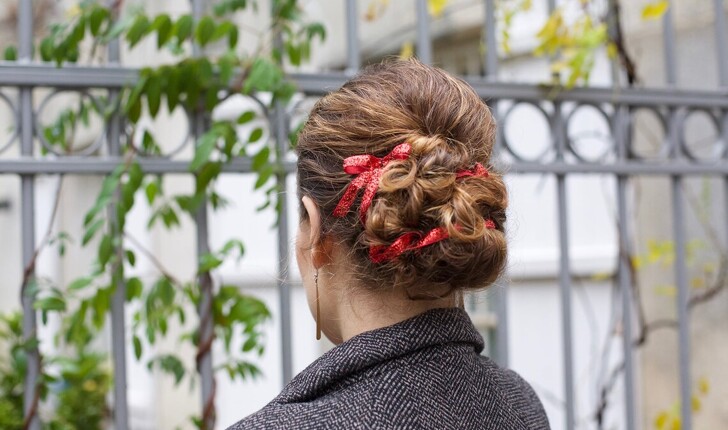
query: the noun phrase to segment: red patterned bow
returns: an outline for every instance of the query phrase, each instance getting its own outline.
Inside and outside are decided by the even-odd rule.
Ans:
[[[352,175],[358,175],[350,183],[340,201],[334,210],[333,215],[337,217],[342,217],[346,216],[358,193],[361,188],[365,188],[359,210],[362,226],[365,222],[367,212],[377,191],[384,167],[392,160],[403,160],[408,158],[411,152],[411,144],[405,143],[396,146],[389,154],[382,158],[369,154],[347,157],[342,164],[345,172]]]
[[[424,237],[418,232],[409,232],[404,234],[398,238],[389,246],[374,246],[370,247],[369,254],[371,261],[375,263],[380,263],[397,258],[400,255],[405,252],[421,248],[438,242],[446,239],[450,236],[445,227],[438,227],[431,230]],[[496,226],[493,220],[488,219],[484,221],[486,229],[495,229]]]
[[[456,174],[456,178],[460,179],[459,178],[471,176],[476,176],[488,178],[489,174],[488,170],[480,163],[476,163],[472,169],[458,171]]]

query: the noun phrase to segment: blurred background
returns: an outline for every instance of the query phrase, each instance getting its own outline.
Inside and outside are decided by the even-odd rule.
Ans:
[[[340,86],[360,68],[393,56],[418,58],[466,79],[493,109],[500,127],[493,164],[506,173],[510,197],[508,228],[510,251],[508,271],[494,286],[466,298],[466,306],[487,341],[487,355],[520,373],[537,390],[554,429],[728,429],[728,300],[726,290],[728,231],[728,4],[721,0],[213,0],[137,1],[4,0],[0,6],[0,159],[0,422],[0,428],[222,429],[270,402],[289,379],[334,345],[315,339],[315,329],[291,252],[298,221],[294,157],[295,133],[318,97]]]

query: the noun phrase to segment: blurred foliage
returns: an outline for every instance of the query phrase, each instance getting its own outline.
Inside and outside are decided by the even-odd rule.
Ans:
[[[80,103],[62,110],[42,131],[46,143],[58,153],[72,153],[78,149],[77,128],[88,126],[90,115],[109,123],[120,119],[131,133],[122,149],[120,164],[104,179],[94,205],[84,214],[81,247],[94,247],[96,256],[88,274],[65,285],[56,285],[50,280],[39,281],[28,275],[23,281],[23,293],[33,295],[44,325],[56,314],[61,327],[54,348],[70,353],[43,359],[41,372],[44,376],[35,407],[44,399],[53,412],[43,425],[52,429],[102,429],[109,415],[105,400],[112,383],[105,355],[90,348],[106,327],[115,291],[123,286],[132,314],[132,347],[136,358],[172,377],[177,385],[187,379],[193,387],[202,357],[210,352],[213,342],[221,341],[223,356],[216,357],[217,369],[232,378],[244,380],[261,374],[250,358],[264,353],[263,323],[271,317],[264,303],[233,285],[217,285],[210,274],[228,261],[242,259],[246,249],[241,241],[230,237],[221,247],[200,255],[194,279],[181,280],[127,233],[128,216],[141,197],[151,209],[146,228],[176,229],[185,217],[194,222],[200,210],[225,208],[228,200],[216,191],[216,183],[226,164],[241,158],[249,160],[256,178],[254,189],[266,198],[258,210],[273,210],[277,220],[281,207],[279,177],[283,176],[283,153],[256,123],[259,113],[249,110],[230,120],[213,120],[212,111],[233,95],[256,96],[268,111],[287,104],[297,89],[284,72],[283,65],[299,66],[310,57],[313,42],[327,37],[323,25],[307,21],[297,0],[272,0],[270,26],[261,31],[259,43],[242,46],[239,27],[233,15],[245,9],[258,13],[255,0],[217,0],[203,16],[159,14],[151,16],[138,6],[119,11],[106,6],[104,1],[84,0],[69,9],[66,20],[51,25],[48,33],[33,50],[40,60],[63,68],[70,63],[103,61],[104,48],[115,39],[130,51],[142,45],[173,58],[169,63],[141,69],[137,80],[108,98],[82,99]],[[141,126],[141,121],[179,110],[200,121],[194,126],[195,151],[187,169],[195,179],[192,193],[167,193],[161,176],[145,172],[140,157],[159,157],[164,152],[152,128]],[[0,367],[0,429],[22,428],[22,391],[26,351],[37,349],[37,340],[22,343],[20,324],[13,315],[3,338],[13,351],[9,367]],[[178,348],[165,352],[158,346],[175,324],[182,329],[176,344],[195,347],[197,369],[187,369]],[[127,274],[142,257],[157,268],[158,276],[140,277]],[[63,232],[43,244],[57,247],[61,257],[74,242]],[[214,423],[214,407],[203,417],[191,417],[200,428],[211,428]],[[5,59],[15,60],[18,52],[12,47],[5,50]],[[210,337],[201,328],[204,321],[213,322]],[[288,137],[293,146],[296,128]]]

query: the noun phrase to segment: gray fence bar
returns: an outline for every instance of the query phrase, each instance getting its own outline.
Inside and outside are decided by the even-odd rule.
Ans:
[[[21,225],[23,273],[26,281],[23,285],[21,291],[21,301],[23,309],[23,338],[25,342],[37,337],[37,317],[33,305],[35,298],[35,294],[31,294],[28,288],[35,280],[35,271],[34,264],[36,240],[35,233],[35,175],[21,175]],[[24,384],[24,415],[27,429],[34,430],[40,430],[40,422],[37,414],[40,394],[38,388],[40,364],[40,359],[37,347],[27,349],[27,368]],[[33,23],[32,0],[20,0],[18,6],[18,36],[19,44],[18,51],[19,63],[32,62]],[[20,87],[19,92],[20,114],[20,135],[21,155],[28,157],[33,156],[33,120],[32,87]]]
[[[126,347],[127,343],[126,336],[125,310],[126,292],[126,284],[121,280],[117,279],[111,302],[111,343],[113,358],[114,392],[113,421],[115,430],[127,430],[129,426],[128,395]],[[107,132],[109,155],[115,157],[121,157],[120,139],[122,132],[121,116],[117,112],[109,120]],[[120,58],[118,40],[114,40],[108,47],[109,62],[113,65],[118,65]],[[114,219],[116,212],[116,205],[111,204],[108,209],[109,219]],[[117,257],[120,261],[124,261],[123,247],[120,243],[117,248]],[[119,93],[118,89],[110,89],[109,94],[109,100],[113,100]]]
[[[503,288],[496,289],[489,297],[494,302],[492,306],[497,318],[497,324],[495,328],[495,353],[494,358],[496,362],[502,366],[507,367],[509,360],[508,335],[508,290],[507,285],[509,277],[507,275],[501,277],[497,284],[503,283]],[[485,0],[484,4],[485,8],[485,23],[484,42],[486,49],[484,60],[485,67],[486,79],[496,80],[498,71],[498,56],[496,34],[495,3],[494,0]],[[494,116],[498,119],[499,115],[498,108],[498,100],[493,100],[488,103]],[[500,147],[500,134],[496,132],[496,148]]]
[[[359,19],[357,5],[357,0],[347,0],[346,5],[346,14],[347,50],[347,68],[346,73],[353,76],[361,67],[361,59],[359,39],[358,28]]]
[[[431,36],[430,31],[430,17],[428,9],[428,4],[427,0],[416,0],[416,9],[417,53],[419,60],[427,64],[431,64],[433,60]]]
[[[276,179],[279,202],[278,235],[278,274],[276,282],[279,294],[279,306],[281,329],[281,351],[282,382],[284,386],[293,378],[291,320],[291,288],[289,274],[289,228],[287,194],[286,170],[280,169],[276,173]],[[284,164],[286,155],[289,150],[289,118],[286,112],[286,106],[280,101],[275,101],[272,121],[275,144],[274,151],[277,163]],[[279,50],[282,46],[282,35],[278,33],[275,37],[275,43]]]
[[[214,376],[212,350],[212,344],[214,339],[213,314],[213,306],[214,286],[212,278],[208,272],[199,276],[200,290],[200,301],[198,311],[200,322],[200,331],[197,362],[197,370],[200,376],[202,416],[202,430],[213,430],[215,426],[215,398],[216,386]],[[196,235],[196,251],[198,258],[210,252],[208,237],[208,201],[204,199],[195,215]],[[208,130],[208,118],[195,111],[190,119],[193,123],[193,137],[197,139]],[[207,6],[207,0],[191,0],[192,15],[195,22],[199,21]],[[204,55],[204,50],[194,42],[192,46],[194,56]]]
[[[495,8],[496,10],[495,0],[485,0],[485,17],[484,46],[486,46],[485,66],[486,76],[487,79],[493,80],[497,79],[498,67],[498,62],[497,27],[497,22],[495,16]]]
[[[634,371],[632,305],[632,294],[633,282],[630,258],[631,240],[628,209],[627,190],[629,179],[627,175],[619,174],[617,178],[617,200],[619,243],[618,280],[620,292],[622,315],[622,341],[625,375],[625,402],[626,426],[627,430],[636,430],[636,410]],[[627,158],[627,148],[629,139],[627,121],[628,113],[625,107],[619,107],[615,113],[614,133],[613,133],[617,148],[617,155],[619,159]]]
[[[197,359],[197,365],[201,380],[201,391],[203,430],[213,430],[215,425],[214,403],[216,387],[214,378],[212,349],[212,343],[214,338],[213,315],[213,293],[214,286],[212,278],[208,272],[199,276],[201,294],[198,312],[200,320],[199,355]],[[196,250],[198,258],[210,252],[208,237],[208,211],[207,200],[203,200],[195,216],[196,232]],[[199,138],[207,129],[207,120],[197,113],[192,119],[194,123],[194,138]]]
[[[728,29],[726,24],[725,9],[723,0],[713,0],[715,20],[714,26],[715,30],[717,59],[720,85],[724,87],[728,86]]]
[[[576,417],[574,397],[574,379],[573,360],[571,287],[570,258],[568,232],[568,212],[566,182],[566,175],[557,173],[556,177],[557,185],[557,206],[559,225],[560,265],[560,297],[562,309],[562,331],[564,363],[565,419],[567,430],[574,430],[576,422]],[[563,161],[566,150],[566,139],[560,102],[556,101],[554,105],[553,128],[552,135],[555,141],[558,160]],[[556,7],[555,0],[548,0],[548,12],[552,13]]]
[[[568,229],[568,212],[566,182],[566,177],[562,172],[556,175],[557,187],[557,207],[559,227],[560,268],[559,280],[562,317],[562,333],[564,361],[564,377],[566,428],[570,430],[575,429],[575,411],[574,394],[572,316],[571,294],[572,284],[570,269],[570,255]],[[556,103],[554,107],[554,123],[553,135],[556,141],[559,159],[564,157],[565,141],[560,104]]]
[[[692,426],[692,387],[690,371],[690,339],[688,303],[689,299],[689,289],[685,250],[686,243],[684,210],[683,179],[681,175],[675,174],[671,178],[673,227],[675,243],[675,272],[677,287],[677,302],[679,357],[680,404],[682,429],[691,430]],[[676,86],[677,80],[674,30],[672,13],[673,5],[671,1],[663,20],[663,33],[666,82],[668,86]],[[671,107],[669,111],[668,136],[671,153],[676,160],[680,157],[678,118],[678,111]]]

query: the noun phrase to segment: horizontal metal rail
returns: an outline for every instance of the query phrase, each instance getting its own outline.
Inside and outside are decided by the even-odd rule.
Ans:
[[[513,163],[505,166],[506,173],[529,174],[582,174],[649,175],[693,175],[724,176],[728,175],[728,163],[722,162],[700,164],[700,163],[689,164],[683,161],[667,161],[659,164],[636,161],[626,161],[613,163],[597,164],[586,163],[572,164],[565,162],[534,163],[526,162]],[[124,161],[124,157],[85,158],[74,157],[38,159],[32,158],[0,159],[0,174],[108,174]],[[138,162],[144,171],[151,174],[172,173],[189,173],[189,162],[182,160],[139,158]],[[239,158],[223,166],[223,171],[230,173],[252,173],[251,160]],[[282,163],[283,170],[288,173],[294,173],[296,166],[295,160]]]
[[[546,101],[572,101],[577,103],[623,105],[638,107],[644,106],[677,107],[699,109],[709,109],[713,108],[728,109],[728,89],[706,90],[686,90],[671,88],[636,88],[622,89],[607,87],[576,88],[568,90],[547,85],[504,83],[474,77],[465,79],[482,98],[489,99],[511,99],[521,101],[541,102]],[[61,68],[40,64],[19,65],[8,63],[0,64],[0,87],[9,86],[49,87],[66,89],[87,90],[93,88],[118,88],[133,84],[140,69],[126,68],[100,68],[65,66]],[[352,76],[342,73],[306,74],[291,74],[290,77],[297,83],[299,90],[308,95],[316,96],[325,94],[343,85]]]

